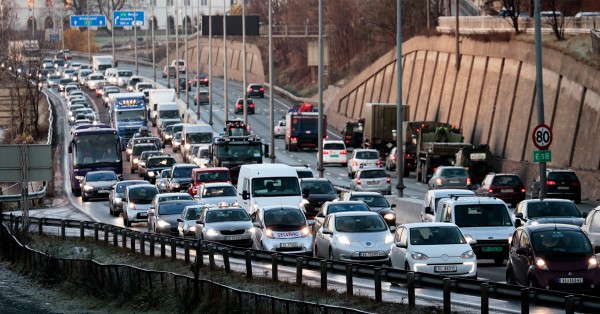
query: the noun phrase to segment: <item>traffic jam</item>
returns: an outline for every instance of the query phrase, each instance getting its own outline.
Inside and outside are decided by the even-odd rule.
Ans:
[[[68,166],[71,192],[85,203],[101,200],[108,201],[105,211],[128,227],[141,227],[152,233],[161,233],[280,253],[298,254],[348,262],[370,264],[446,276],[478,279],[478,259],[491,259],[496,266],[506,267],[506,283],[554,290],[597,293],[600,286],[600,270],[595,254],[600,252],[600,206],[584,214],[578,206],[581,202],[581,185],[575,172],[569,169],[547,169],[543,182],[537,177],[529,187],[516,173],[494,173],[491,152],[486,144],[465,143],[461,128],[433,121],[408,121],[408,105],[403,126],[403,172],[406,177],[412,172],[427,189],[420,207],[420,220],[399,224],[397,217],[403,210],[390,200],[395,188],[391,178],[396,175],[398,154],[395,145],[396,108],[394,104],[368,103],[365,118],[345,124],[340,141],[326,137],[323,142],[323,167],[341,167],[348,180],[343,188],[326,178],[318,178],[310,166],[263,162],[269,157],[269,145],[240,118],[226,120],[224,130],[216,130],[202,121],[196,124],[184,123],[177,100],[178,90],[158,87],[156,83],[118,67],[111,56],[94,56],[91,65],[69,59],[64,64],[65,51],[43,61],[54,65],[54,72],[48,76],[45,87],[63,96],[68,122]],[[283,118],[276,122],[271,134],[285,139],[285,151],[317,151],[319,122],[316,106],[304,103],[291,107]],[[232,105],[236,113],[255,113],[254,97],[264,98],[264,86],[253,82],[246,89],[246,109],[242,97]],[[208,77],[203,74],[183,83],[183,88],[198,88],[194,102],[197,106],[208,103]],[[162,77],[175,76],[175,71],[185,71],[184,60],[173,60],[173,69],[167,67]],[[549,145],[551,130],[539,128],[540,146]],[[548,197],[541,199],[544,188]],[[327,128],[326,115],[322,127]]]

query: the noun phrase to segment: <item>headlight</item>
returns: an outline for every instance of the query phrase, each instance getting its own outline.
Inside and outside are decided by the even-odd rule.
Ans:
[[[75,176],[75,179],[79,181],[82,181],[84,178],[84,176]]]
[[[548,268],[544,260],[543,259],[538,257],[538,258],[535,259],[535,264],[539,269],[544,270],[548,270]]]
[[[127,154],[131,155],[132,153],[132,149],[131,148],[127,148],[126,150]]]
[[[422,253],[416,252],[415,252],[411,254],[411,257],[415,260],[427,260],[428,258],[428,256]]]
[[[255,233],[256,230],[255,227],[252,227],[248,229],[247,230],[248,233],[253,233],[251,234]]]
[[[530,225],[536,225],[540,223],[537,221],[532,221],[531,220]]]
[[[129,203],[128,207],[133,210],[135,210],[135,204],[133,203]]]
[[[185,144],[186,151],[187,150],[189,150],[191,146],[190,144]]]
[[[159,186],[163,187],[167,187],[166,186],[165,182],[161,182],[160,181]]]
[[[598,264],[597,258],[594,256],[592,256],[588,261],[588,269],[593,269],[597,268]]]
[[[461,259],[473,259],[475,256],[474,252],[472,250],[468,250],[470,251],[467,251],[461,254]]]
[[[268,229],[266,229],[265,236],[269,238],[273,238],[273,234],[272,230]]]
[[[306,227],[302,229],[302,231],[301,236],[303,237],[307,237],[310,233],[308,227]]]
[[[160,219],[157,223],[159,227],[164,228],[170,227],[170,224],[168,222],[161,220]]]
[[[138,164],[142,167],[145,167],[146,166],[146,162],[143,161]]]
[[[213,229],[208,229],[206,233],[208,237],[209,236],[218,236],[219,234],[219,232]]]
[[[120,204],[122,202],[122,198],[118,197],[115,197],[113,202],[116,204]]]
[[[168,134],[166,135],[165,136],[166,139],[171,139],[172,137],[173,136]]]
[[[393,213],[387,213],[389,214],[385,214],[383,218],[386,220],[391,221],[395,221],[396,219],[396,215]]]
[[[180,184],[176,182],[174,182],[171,184],[173,188],[179,188],[180,186]]]
[[[134,158],[133,161],[134,164],[138,164],[139,162],[139,158]]]
[[[345,245],[350,245],[350,243],[349,239],[345,236],[339,236],[338,239],[339,243]]]
[[[85,191],[93,191],[93,187],[89,185],[84,185],[84,187],[83,187]]]
[[[191,226],[188,228],[188,232],[195,232],[196,228],[196,226]]]
[[[385,240],[385,244],[387,244],[392,243],[394,239],[394,235],[392,234],[387,234]]]
[[[155,175],[156,174],[152,171],[148,171],[147,173],[149,177],[154,177]]]

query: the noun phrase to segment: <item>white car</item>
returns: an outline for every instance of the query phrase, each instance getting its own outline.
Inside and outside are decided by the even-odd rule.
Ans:
[[[353,178],[356,172],[360,169],[364,168],[377,167],[381,167],[381,162],[378,150],[372,149],[354,149],[351,157],[348,161],[347,166],[348,174],[349,178]]]
[[[345,144],[342,140],[323,140],[323,165],[332,164],[340,164],[343,166],[347,166],[347,152]]]
[[[285,137],[286,131],[285,127],[286,125],[286,121],[284,120],[279,120],[274,128],[274,137],[276,138],[281,137]]]
[[[201,213],[204,206],[198,205],[191,205],[185,207],[182,212],[180,218],[177,219],[178,225],[178,232],[180,237],[184,237],[189,236],[195,237],[196,226],[196,222],[200,216],[200,212]]]
[[[260,250],[283,253],[301,254],[312,255],[312,246],[313,238],[310,230],[310,226],[314,225],[314,221],[308,223],[303,212],[298,206],[279,205],[259,207],[254,223],[255,230],[253,234],[253,247]]]
[[[199,186],[196,194],[194,197],[196,201],[200,204],[220,204],[221,202],[225,202],[228,204],[232,204],[236,202],[237,198],[237,190],[231,183],[221,182],[215,183],[205,183]]]
[[[475,244],[475,240],[468,242],[458,226],[452,223],[410,223],[400,225],[396,231],[389,255],[389,259],[392,268],[448,276],[467,277],[477,279],[477,258],[470,244]]]
[[[106,81],[103,74],[97,73],[93,73],[89,75],[88,76],[86,83],[88,89],[91,90],[95,90],[100,82],[106,82]]]
[[[143,222],[147,222],[148,216],[148,211],[155,196],[160,193],[155,185],[147,184],[141,184],[139,185],[135,185],[127,186],[125,192],[123,202],[124,215],[123,216],[123,222],[126,227],[130,227],[132,223]]]

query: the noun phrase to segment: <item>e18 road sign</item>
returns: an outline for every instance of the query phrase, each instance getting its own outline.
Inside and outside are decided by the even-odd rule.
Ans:
[[[144,11],[113,11],[113,19],[114,27],[130,27],[134,25],[139,27],[144,25]]]
[[[70,17],[70,26],[73,27],[102,27],[106,26],[106,16],[102,15],[75,15]]]
[[[535,151],[533,152],[533,156],[534,162],[551,162],[552,158],[552,155],[550,150],[541,150],[539,151]]]

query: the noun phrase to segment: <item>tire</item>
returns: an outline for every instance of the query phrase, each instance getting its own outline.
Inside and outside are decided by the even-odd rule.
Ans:
[[[408,263],[409,262],[405,262],[404,270],[405,269],[407,271],[411,271],[410,267]]]
[[[508,284],[515,285],[517,284],[512,273],[512,269],[509,267],[507,267],[506,274],[506,283]]]
[[[320,257],[318,255],[318,248],[315,244],[313,251],[313,256],[316,258]]]
[[[131,227],[131,224],[127,217],[127,215],[128,214],[124,213],[123,218],[124,225],[127,227]]]
[[[537,288],[537,285],[533,279],[534,278],[529,277],[528,280],[528,287],[533,288]]]
[[[84,202],[88,202],[89,200],[89,198],[84,195],[82,195],[82,201]]]
[[[332,249],[330,249],[329,252],[329,260],[335,261],[333,260],[335,260],[333,254]]]
[[[114,213],[115,215],[114,207],[111,205],[109,205],[109,213],[111,216],[115,216]]]

